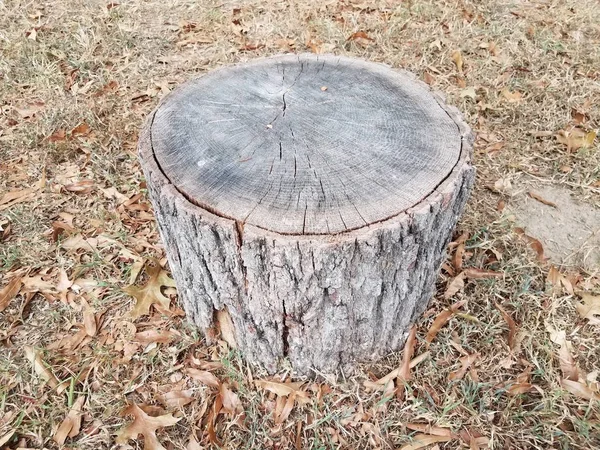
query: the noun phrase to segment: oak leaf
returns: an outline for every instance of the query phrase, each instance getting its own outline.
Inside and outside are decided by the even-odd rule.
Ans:
[[[18,293],[20,291],[22,284],[22,277],[16,277],[11,280],[0,292],[0,312],[4,310]]]
[[[79,434],[82,420],[82,409],[86,396],[79,396],[73,404],[65,419],[63,421],[55,433],[53,439],[59,446],[63,445],[67,437],[74,437]]]
[[[146,265],[146,272],[149,278],[147,284],[142,287],[131,285],[124,288],[124,292],[130,295],[136,299],[136,304],[130,314],[134,319],[149,314],[151,305],[158,305],[167,310],[170,304],[170,299],[161,292],[161,287],[176,287],[175,281],[168,276],[166,271],[162,269],[158,261],[153,260],[153,265]]]
[[[117,435],[115,442],[121,445],[127,444],[129,439],[137,439],[140,434],[144,436],[144,450],[167,450],[160,443],[156,435],[156,431],[160,428],[171,426],[176,424],[181,418],[174,418],[171,413],[155,417],[147,415],[140,407],[135,404],[131,404],[123,413],[134,416],[134,421],[120,430]]]
[[[588,293],[581,293],[582,303],[577,303],[576,308],[580,316],[585,319],[588,319],[590,324],[596,325],[600,325],[600,295],[596,296],[592,295]]]

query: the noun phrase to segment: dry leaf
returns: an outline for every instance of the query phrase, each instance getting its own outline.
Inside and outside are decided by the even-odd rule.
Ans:
[[[462,269],[463,263],[463,257],[465,250],[465,246],[464,242],[458,245],[453,256],[452,262],[453,262],[454,269],[459,273]]]
[[[71,130],[71,136],[86,136],[90,134],[91,130],[91,128],[84,122],[83,122]]]
[[[0,210],[7,209],[15,204],[30,200],[34,198],[34,189],[29,188],[27,189],[18,190],[5,193],[0,200]]]
[[[424,74],[424,82],[431,86],[432,85],[435,83],[435,77],[427,71],[425,71]]]
[[[215,375],[210,372],[193,368],[187,368],[183,371],[193,379],[198,381],[208,386],[212,387],[219,388],[221,383]]]
[[[286,397],[279,397],[277,402],[277,406],[275,410],[274,416],[275,420],[275,424],[280,424],[286,421],[290,414],[293,409],[295,402],[295,395],[293,394]]]
[[[456,66],[458,71],[461,73],[463,72],[463,59],[462,54],[460,50],[455,50],[452,54],[452,58]]]
[[[170,299],[161,293],[161,287],[176,287],[174,280],[170,278],[162,268],[157,260],[153,260],[153,265],[146,265],[146,272],[149,278],[148,282],[144,287],[140,287],[133,285],[127,286],[123,291],[136,299],[136,304],[130,314],[134,319],[149,314],[151,306],[157,304],[166,310],[168,310],[170,303]]]
[[[516,326],[515,322],[509,314],[505,311],[503,307],[496,302],[494,304],[498,310],[499,310],[507,324],[509,328],[508,338],[507,339],[510,350],[514,349],[516,342],[515,337],[516,339]]]
[[[93,180],[81,180],[64,186],[63,186],[65,190],[76,193],[81,194],[90,194],[94,186]]]
[[[579,376],[579,372],[574,359],[571,354],[570,349],[571,344],[566,338],[566,332],[563,330],[558,331],[552,327],[549,323],[546,322],[545,326],[550,336],[551,341],[560,346],[558,355],[559,359],[559,364],[564,378],[571,380],[578,380]]]
[[[596,325],[600,325],[600,317],[600,295],[598,296],[591,295],[590,293],[581,293],[581,298],[583,303],[577,303],[576,308],[581,318],[588,319],[590,324]]]
[[[299,390],[305,382],[289,382],[283,383],[274,381],[264,380],[256,380],[255,382],[256,386],[260,387],[281,397],[285,397],[291,394],[298,394],[302,396],[306,396],[306,392]]]
[[[452,437],[453,435],[450,429],[436,426],[433,426],[429,424],[407,423],[406,426],[409,430],[418,431],[422,433],[438,436]]]
[[[23,283],[22,282],[22,277],[14,277],[0,292],[0,312],[4,311],[8,306],[10,302],[14,299],[19,292]]]
[[[46,366],[39,353],[38,350],[30,346],[24,346],[25,354],[27,358],[31,363],[37,375],[45,381],[53,388],[58,388],[59,382],[50,369]]]
[[[563,129],[556,134],[557,141],[567,147],[567,151],[570,153],[581,148],[586,148],[592,146],[597,134],[593,131],[586,132],[578,128],[574,128],[568,131]]]
[[[461,364],[461,368],[449,374],[448,379],[451,381],[459,380],[463,378],[467,371],[474,362],[479,358],[480,354],[479,353],[475,353],[460,358]]]
[[[566,379],[561,380],[561,384],[565,390],[578,397],[588,400],[600,400],[600,395],[597,391],[593,390],[585,384],[580,382]]]
[[[232,391],[228,387],[227,383],[221,383],[219,394],[222,402],[222,410],[234,416],[241,413],[243,409],[241,402],[238,396]]]
[[[412,442],[402,447],[400,450],[418,450],[428,446],[435,443],[442,442],[447,442],[453,439],[451,437],[445,436],[441,436],[422,434],[418,434],[413,437]]]
[[[501,91],[502,96],[506,99],[511,103],[517,103],[521,101],[522,99],[522,93],[521,93],[517,91],[511,92],[509,89],[505,88]]]
[[[84,404],[86,397],[82,395],[76,399],[67,415],[55,433],[53,438],[56,443],[60,446],[64,445],[64,443],[67,437],[75,437],[79,434],[81,425],[83,404]]]
[[[455,276],[449,284],[444,294],[444,298],[449,299],[464,288],[464,280],[466,276],[464,272],[460,272],[456,277]]]
[[[158,343],[167,344],[173,341],[179,337],[179,333],[172,331],[147,330],[145,331],[136,333],[133,340],[146,345],[152,343]]]
[[[51,282],[44,280],[42,275],[37,275],[33,276],[22,277],[22,281],[23,284],[22,289],[23,292],[31,292],[33,293],[37,292],[46,293],[55,293],[56,291],[55,286]]]
[[[492,271],[476,268],[468,268],[464,270],[465,276],[470,279],[477,279],[498,278],[503,278],[504,274],[501,272]]]
[[[569,294],[573,295],[574,291],[573,286],[571,282],[566,276],[559,272],[559,271],[555,266],[551,266],[547,276],[547,282],[551,284],[555,288],[557,288],[562,291],[561,287],[565,289]]]
[[[569,347],[567,341],[562,345],[560,346],[559,353],[559,363],[563,377],[567,380],[577,381],[579,378],[579,372],[574,359],[569,350]]]
[[[182,407],[196,400],[193,394],[193,390],[189,389],[187,390],[175,390],[171,391],[159,396],[160,401],[168,408],[175,408]]]
[[[466,302],[466,299],[456,303],[449,308],[445,310],[438,314],[429,330],[428,331],[425,339],[428,345],[434,340],[440,330],[451,318]]]
[[[83,308],[83,322],[85,331],[87,335],[91,337],[95,336],[97,329],[97,325],[96,321],[95,312],[91,307],[87,301],[82,297],[81,303]]]
[[[532,198],[546,205],[553,207],[553,208],[557,208],[556,204],[550,201],[543,198],[543,197],[536,193],[532,191],[528,191],[528,195]]]
[[[216,315],[216,325],[222,339],[233,349],[237,348],[237,343],[235,337],[235,330],[233,322],[226,306],[223,306],[222,310],[217,310]]]
[[[55,142],[64,141],[66,138],[66,131],[63,129],[59,129],[45,139],[49,142]]]
[[[145,413],[140,407],[135,404],[131,404],[123,413],[134,417],[134,421],[130,424],[124,427],[119,431],[115,440],[116,444],[126,445],[129,439],[137,439],[141,433],[144,437],[144,450],[167,450],[160,443],[156,435],[156,430],[160,428],[171,426],[176,424],[181,418],[176,418],[169,414],[153,417]]]
[[[368,36],[366,32],[362,31],[359,31],[354,33],[346,40],[349,41],[356,41],[360,43],[365,43],[362,41],[373,41],[375,40]]]
[[[522,382],[524,383],[516,383],[511,385],[507,390],[507,394],[511,396],[515,396],[518,395],[523,394],[530,391],[533,386],[532,384],[527,382]]]
[[[518,227],[514,229],[517,234],[525,241],[529,244],[532,249],[536,252],[538,261],[543,262],[547,261],[544,255],[544,251],[543,246],[539,240],[533,237],[526,234],[525,233],[524,229]]]
[[[416,325],[413,325],[410,330],[408,337],[403,350],[403,357],[398,376],[398,381],[406,381],[411,380],[410,365],[414,351],[416,340],[416,335],[417,329]]]

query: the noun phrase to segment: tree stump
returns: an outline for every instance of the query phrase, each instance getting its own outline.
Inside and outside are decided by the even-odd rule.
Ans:
[[[273,373],[286,358],[298,374],[309,374],[313,368],[326,373],[350,370],[356,362],[374,360],[402,347],[412,322],[423,312],[434,292],[435,283],[451,234],[466,202],[475,175],[471,160],[473,135],[456,108],[445,105],[442,98],[409,73],[378,64],[330,55],[285,55],[218,69],[187,83],[169,94],[149,117],[140,138],[139,151],[159,229],[185,311],[208,339],[222,338],[242,351],[246,358]]]

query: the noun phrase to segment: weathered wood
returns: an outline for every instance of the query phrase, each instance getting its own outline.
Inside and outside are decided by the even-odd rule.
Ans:
[[[335,56],[287,55],[219,69],[186,84],[167,96],[149,117],[140,138],[139,152],[166,252],[188,317],[211,339],[218,333],[242,349],[247,358],[273,372],[286,357],[297,372],[349,370],[356,361],[373,360],[401,347],[408,328],[429,302],[447,243],[467,199],[474,178],[471,131],[457,111],[409,73],[368,62]]]

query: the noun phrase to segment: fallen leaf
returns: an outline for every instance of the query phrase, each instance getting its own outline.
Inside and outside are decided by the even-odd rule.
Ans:
[[[60,446],[64,445],[64,443],[67,437],[75,437],[79,434],[81,425],[83,405],[85,401],[86,397],[82,395],[77,398],[73,404],[66,417],[60,425],[53,437],[53,440]]]
[[[174,280],[170,278],[162,268],[157,260],[153,260],[153,265],[146,265],[146,272],[149,278],[147,284],[143,287],[139,287],[135,285],[131,285],[124,288],[124,292],[130,295],[136,299],[136,304],[130,314],[134,319],[149,314],[151,305],[158,305],[168,311],[170,303],[170,299],[161,293],[161,287],[176,287]]]
[[[59,129],[45,139],[49,142],[55,142],[64,141],[66,138],[66,131],[63,129]]]
[[[509,178],[501,178],[496,181],[491,189],[492,190],[497,193],[505,194],[509,194],[512,188],[512,184]]]
[[[456,66],[458,71],[461,73],[463,72],[463,66],[464,64],[462,54],[460,50],[455,50],[451,55],[454,62]]]
[[[226,306],[223,306],[222,310],[217,310],[216,315],[216,325],[218,332],[223,340],[233,349],[237,348],[237,343],[235,337],[235,330],[233,322]]]
[[[573,286],[570,280],[558,270],[555,266],[551,266],[548,273],[547,278],[547,282],[551,284],[554,288],[560,291],[564,288],[569,294],[573,295],[574,291]]]
[[[187,368],[183,371],[193,379],[198,381],[210,387],[219,388],[221,384],[219,380],[215,375],[208,371],[191,368]]]
[[[243,409],[241,402],[237,394],[230,390],[227,383],[221,383],[219,395],[220,394],[222,402],[222,410],[234,416],[241,413]]]
[[[117,434],[115,441],[117,444],[126,445],[130,439],[137,439],[140,434],[144,436],[144,448],[147,450],[167,450],[160,443],[156,435],[156,429],[175,425],[181,418],[174,418],[171,414],[167,414],[155,417],[150,416],[143,411],[139,406],[134,403],[129,406],[124,412],[124,414],[134,416],[134,422],[122,428]]]
[[[444,294],[444,298],[449,299],[464,288],[464,280],[466,276],[464,272],[460,272],[456,277],[455,276],[449,284]]]
[[[15,297],[19,292],[23,283],[22,282],[22,277],[14,277],[0,292],[0,312],[4,311]]]
[[[167,344],[173,341],[179,337],[179,333],[172,331],[164,331],[156,330],[152,329],[136,333],[133,340],[146,345],[152,343],[158,343]]]
[[[50,369],[46,365],[42,359],[37,349],[30,346],[24,346],[25,354],[27,358],[31,363],[36,374],[45,381],[53,388],[58,388],[59,382]]]
[[[307,394],[300,389],[305,382],[288,382],[284,383],[280,382],[265,380],[256,380],[255,382],[256,386],[260,387],[281,397],[285,397],[291,394],[299,394],[304,396]]]
[[[597,134],[595,131],[586,132],[578,128],[574,128],[570,130],[561,130],[555,135],[558,142],[566,146],[569,153],[577,150],[581,148],[586,148],[592,146]]]
[[[28,189],[17,190],[5,193],[0,200],[0,210],[7,209],[15,204],[30,200],[34,198],[34,194],[35,190],[30,188],[26,188]]]
[[[576,364],[574,359],[569,350],[568,342],[564,341],[566,342],[560,346],[559,353],[559,363],[563,377],[567,380],[577,381],[579,378],[579,372]]]
[[[564,378],[575,381],[579,379],[579,372],[570,350],[571,344],[566,338],[566,333],[563,329],[559,331],[555,329],[546,321],[545,326],[547,331],[550,335],[550,340],[559,346],[559,350],[558,355],[560,368]]]
[[[275,420],[275,424],[281,424],[287,420],[290,414],[293,409],[295,402],[295,395],[293,394],[286,397],[278,397],[277,404],[274,415]]]
[[[196,400],[193,394],[193,390],[189,389],[187,390],[175,390],[171,391],[159,396],[159,400],[168,408],[175,408],[182,407]]]
[[[503,278],[504,274],[501,272],[487,270],[476,268],[468,268],[464,270],[465,276],[470,279],[477,279],[498,278]]]
[[[438,314],[429,330],[428,331],[425,339],[428,345],[434,340],[440,330],[452,317],[466,302],[466,300],[463,300],[456,303],[449,308],[445,310]]]
[[[403,350],[403,357],[398,376],[398,381],[407,381],[411,379],[410,366],[411,361],[414,351],[416,340],[416,335],[417,329],[416,325],[413,325],[410,330],[408,337]]]
[[[400,450],[418,450],[433,444],[440,442],[447,442],[453,439],[451,437],[445,436],[441,436],[422,434],[418,434],[413,437],[412,443],[402,446]]]
[[[22,282],[23,284],[22,288],[22,292],[29,292],[33,293],[37,292],[46,293],[55,293],[56,291],[54,284],[48,281],[44,280],[43,275],[36,275],[34,276],[27,276],[22,278]]]
[[[366,32],[362,31],[359,31],[354,33],[349,37],[348,37],[347,41],[353,40],[354,41],[361,40],[361,39],[369,41],[373,41],[375,40],[368,36]]]
[[[460,97],[463,98],[468,97],[474,100],[476,99],[477,95],[474,87],[472,86],[469,87],[464,89],[463,88],[460,92]]]
[[[422,433],[438,436],[452,437],[454,435],[449,428],[446,428],[435,426],[428,424],[411,423],[407,423],[406,426],[409,430],[418,431]]]
[[[424,82],[431,86],[432,85],[435,83],[435,77],[427,71],[425,71],[424,74]]]
[[[461,363],[461,367],[457,370],[449,374],[448,379],[451,381],[459,380],[463,378],[467,371],[474,362],[480,357],[480,353],[474,353],[460,358]]]
[[[510,103],[519,103],[522,99],[522,93],[517,91],[511,91],[507,88],[504,88],[501,92],[502,96]]]
[[[561,384],[565,390],[578,397],[588,400],[600,400],[600,395],[597,391],[593,390],[585,384],[580,382],[566,379],[561,380]]]
[[[538,261],[541,262],[545,262],[546,260],[544,253],[544,249],[542,243],[537,239],[533,237],[526,234],[525,233],[524,229],[518,227],[514,228],[515,232],[525,241],[529,244],[532,249],[536,252]]]
[[[588,319],[590,324],[596,325],[600,325],[600,317],[600,295],[596,296],[589,293],[581,293],[581,298],[583,303],[576,303],[576,308],[581,318]]]
[[[532,384],[527,382],[522,382],[524,383],[515,383],[510,386],[507,390],[508,395],[513,396],[523,394],[530,391],[533,386]]]
[[[496,302],[494,304],[498,310],[499,310],[507,324],[509,328],[508,338],[507,339],[510,350],[514,349],[516,342],[515,337],[516,339],[516,326],[515,322],[509,314],[505,311],[503,307]]]
[[[90,126],[84,122],[83,122],[71,130],[71,136],[86,136],[90,134],[91,130]]]
[[[463,242],[457,246],[454,254],[452,260],[454,268],[456,272],[460,272],[462,270],[463,262],[463,257],[465,250],[465,243]]]
[[[554,208],[558,208],[556,204],[550,201],[545,199],[540,195],[532,191],[528,191],[528,195],[532,198],[546,205],[550,206]]]
[[[63,186],[65,190],[79,194],[87,194],[91,192],[94,186],[93,180],[82,180]]]
[[[87,335],[91,337],[95,336],[97,329],[97,325],[96,321],[95,312],[91,307],[87,301],[82,297],[81,301],[83,309],[83,322],[85,331]]]

